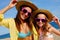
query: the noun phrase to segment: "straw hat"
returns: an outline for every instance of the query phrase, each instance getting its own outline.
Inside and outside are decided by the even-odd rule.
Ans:
[[[52,21],[53,15],[47,10],[41,9],[37,9],[39,10],[34,11],[32,15],[33,20],[35,18],[36,14],[41,12],[45,13],[45,14],[47,17],[50,23]]]
[[[26,5],[30,7],[34,10],[35,10],[39,9],[32,3],[27,1],[18,1],[16,7],[17,10],[21,8],[20,7],[23,5]]]

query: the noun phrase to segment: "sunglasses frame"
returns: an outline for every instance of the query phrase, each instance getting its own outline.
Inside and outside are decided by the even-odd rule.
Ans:
[[[24,13],[28,13],[28,16],[31,16],[31,13],[26,10],[27,9],[22,8],[22,12]]]
[[[35,18],[35,21],[38,22],[40,21],[45,22],[48,20],[44,19]]]

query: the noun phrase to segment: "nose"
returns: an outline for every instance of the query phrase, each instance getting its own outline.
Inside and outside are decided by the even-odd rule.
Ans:
[[[41,23],[43,21],[40,20],[39,22]]]
[[[26,15],[28,15],[27,11],[25,14]]]
[[[28,15],[28,13],[25,13],[26,18]]]

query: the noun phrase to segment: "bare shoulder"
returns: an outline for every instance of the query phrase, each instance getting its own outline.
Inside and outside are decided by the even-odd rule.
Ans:
[[[50,32],[53,32],[51,31],[55,29],[52,25],[48,23],[48,27]]]

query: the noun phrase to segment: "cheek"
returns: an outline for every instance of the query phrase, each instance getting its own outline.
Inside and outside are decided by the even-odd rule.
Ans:
[[[42,23],[45,24],[47,23]]]
[[[22,18],[23,16],[23,15],[20,11],[19,17]]]
[[[22,16],[25,14],[22,12],[21,11],[19,15]]]

